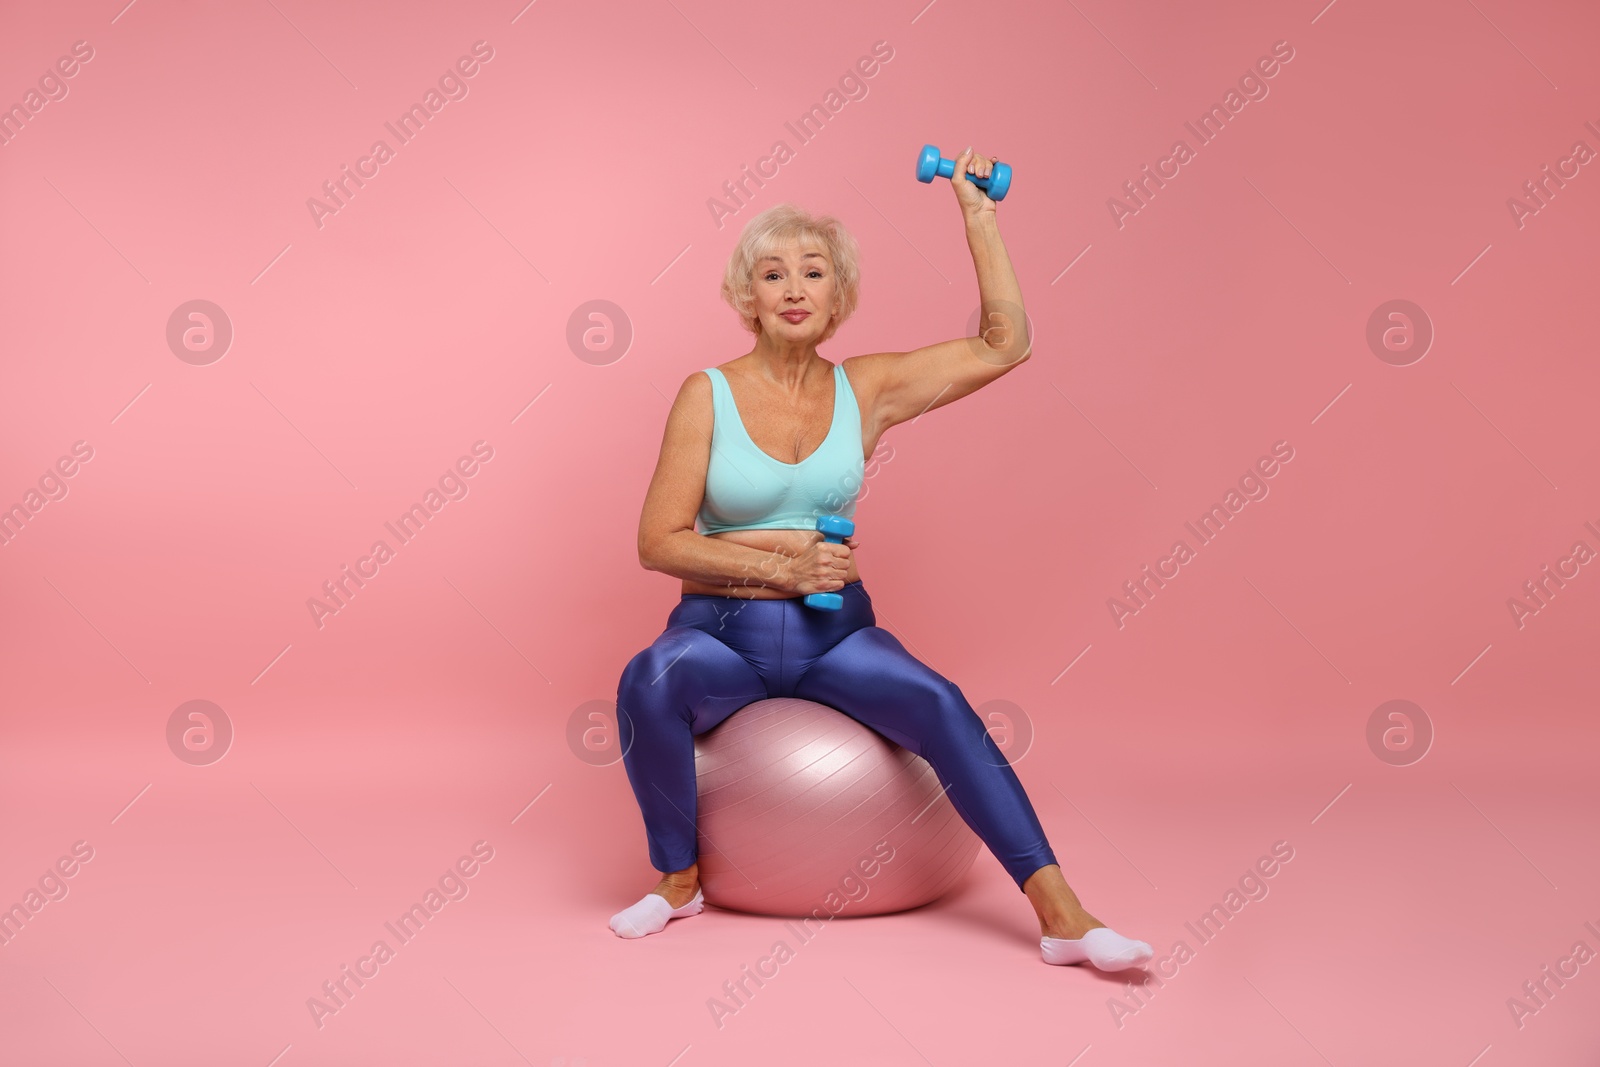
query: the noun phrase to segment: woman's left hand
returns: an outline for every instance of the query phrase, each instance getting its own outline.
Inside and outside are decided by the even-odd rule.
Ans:
[[[991,174],[997,157],[991,158],[977,153],[970,147],[956,158],[950,183],[955,193],[964,216],[969,220],[986,214],[995,215],[996,202],[990,199],[983,190],[967,179],[969,175],[987,179]]]

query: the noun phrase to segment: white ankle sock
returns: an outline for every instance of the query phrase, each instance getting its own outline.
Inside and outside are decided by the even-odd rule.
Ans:
[[[1049,964],[1068,965],[1089,962],[1103,971],[1116,971],[1143,964],[1153,956],[1153,950],[1148,943],[1127,938],[1106,927],[1098,927],[1087,931],[1082,939],[1063,939],[1041,936],[1041,951],[1044,961]]]
[[[610,918],[609,926],[617,936],[634,939],[663,930],[671,918],[684,917],[697,914],[703,909],[703,893],[698,888],[694,898],[680,908],[672,909],[663,896],[652,892],[645,895],[641,900]]]

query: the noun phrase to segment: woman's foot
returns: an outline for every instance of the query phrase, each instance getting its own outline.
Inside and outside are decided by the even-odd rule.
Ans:
[[[1048,921],[1041,919],[1041,953],[1045,963],[1065,965],[1087,962],[1104,971],[1115,971],[1143,965],[1153,957],[1153,948],[1147,943],[1131,939],[1117,933],[1079,907],[1075,913]]]
[[[623,938],[637,938],[662,930],[671,919],[698,914],[703,908],[703,900],[698,881],[697,864],[684,870],[664,875],[656,887],[633,905],[611,917],[609,925],[614,933]]]
[[[1090,929],[1077,939],[1060,939],[1047,935],[1041,936],[1041,956],[1048,964],[1069,965],[1087,962],[1104,971],[1117,971],[1142,965],[1152,958],[1154,952],[1148,943],[1127,938],[1102,925]]]
[[[658,884],[651,892],[662,895],[671,907],[680,908],[696,897],[700,890],[697,864],[683,871],[664,875]]]
[[[1088,962],[1105,971],[1115,971],[1143,965],[1153,957],[1153,950],[1148,943],[1131,939],[1117,933],[1086,911],[1065,881],[1058,865],[1052,864],[1040,868],[1021,886],[1038,912],[1041,930],[1041,953],[1046,963],[1066,965]]]
[[[1105,928],[1105,924],[1080,908],[1076,910],[1075,914],[1053,917],[1049,920],[1040,919],[1041,936],[1057,939],[1082,939],[1090,929]]]

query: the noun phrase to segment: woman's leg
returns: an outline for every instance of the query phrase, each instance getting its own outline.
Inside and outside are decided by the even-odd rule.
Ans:
[[[698,880],[696,817],[697,802],[693,736],[711,729],[741,707],[767,696],[766,684],[741,654],[712,633],[758,635],[755,612],[737,631],[727,629],[725,598],[685,597],[669,617],[667,629],[646,649],[635,655],[624,670],[618,688],[618,732],[627,774],[645,820],[651,863],[664,874],[657,886],[637,902],[612,916],[608,925],[619,937],[636,938],[661,931],[672,918],[694,915],[704,908]]]
[[[1035,812],[1017,776],[958,687],[912,656],[890,632],[871,624],[848,634],[813,663],[795,687],[794,696],[832,706],[926,760],[933,767],[956,810],[991,850],[1020,889],[1035,872],[1057,862]]]
[[[693,737],[714,727],[738,709],[768,696],[766,684],[742,656],[715,636],[689,625],[671,625],[648,647],[634,656],[622,673],[617,695],[617,720],[626,771],[645,821],[651,865],[665,873],[682,871],[695,864],[697,853],[696,820],[696,779]]]
[[[832,706],[925,759],[933,767],[957,812],[988,846],[1036,908],[1041,924],[1041,953],[1047,964],[1090,963],[1108,972],[1141,965],[1153,956],[1150,945],[1118,935],[1084,910],[1062,874],[1022,785],[959,688],[910,654],[893,635],[873,624],[857,628],[816,658],[800,677],[792,695]]]

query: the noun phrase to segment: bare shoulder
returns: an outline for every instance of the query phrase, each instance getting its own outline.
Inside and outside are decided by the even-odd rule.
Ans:
[[[697,438],[703,441],[709,450],[709,443],[714,409],[712,384],[709,376],[701,370],[696,370],[685,377],[680,386],[668,417],[668,434],[678,439],[679,443]]]
[[[708,414],[711,410],[713,392],[710,377],[701,370],[696,370],[685,377],[681,383],[674,404],[675,413],[680,407],[690,414],[701,412]]]
[[[709,398],[712,392],[710,376],[701,368],[688,374],[680,385],[680,396],[687,395],[691,396],[702,395]]]

